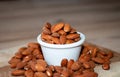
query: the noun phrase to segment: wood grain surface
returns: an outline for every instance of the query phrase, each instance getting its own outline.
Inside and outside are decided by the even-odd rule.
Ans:
[[[50,23],[54,24],[58,22],[65,21],[63,22],[69,23],[79,31],[84,33],[86,36],[86,40],[90,42],[107,48],[120,52],[120,1],[118,0],[50,0],[52,1],[46,0],[17,0],[7,1],[2,0],[1,2],[0,0],[0,49],[5,49],[10,48],[16,46],[23,45],[31,41],[36,41],[37,34],[38,35],[41,31],[41,29],[46,22],[50,22]]]

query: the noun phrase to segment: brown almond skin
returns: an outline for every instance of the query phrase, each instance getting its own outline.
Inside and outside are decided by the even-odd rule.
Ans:
[[[61,77],[60,73],[55,73],[54,72],[53,77]]]
[[[60,44],[60,40],[58,38],[54,37],[52,37],[52,42],[53,40],[54,44]]]
[[[75,71],[79,70],[81,66],[80,66],[78,62],[74,62],[71,67],[72,70]]]
[[[55,67],[53,65],[49,65],[48,67],[51,71],[52,70],[53,73],[55,71]]]
[[[52,25],[51,25],[48,21],[45,25],[46,28],[50,29]]]
[[[93,61],[97,63],[101,64],[105,63],[105,60],[99,57],[94,57],[96,58],[92,58]]]
[[[105,56],[106,54],[107,53],[103,51],[99,51],[99,53]]]
[[[68,40],[70,39],[66,40],[66,43],[64,44],[69,44],[74,43],[74,40]]]
[[[80,37],[80,35],[75,33],[71,34],[69,34],[65,37],[68,39],[75,39],[79,37]]]
[[[98,52],[96,56],[101,58],[105,58],[106,56]]]
[[[80,40],[80,37],[77,38],[73,40],[76,42]]]
[[[35,72],[34,77],[48,77],[45,73],[41,72]]]
[[[11,63],[10,66],[12,68],[16,68],[16,67],[18,63]]]
[[[34,72],[31,70],[26,70],[25,72],[25,76],[28,77],[33,77],[34,76]]]
[[[26,62],[31,60],[33,56],[32,55],[28,55],[23,58],[23,62]]]
[[[76,33],[76,29],[72,28],[71,29],[70,33]]]
[[[98,77],[98,74],[97,73],[88,71],[89,72],[85,72],[83,75],[83,77]]]
[[[36,49],[31,53],[35,56],[39,54],[41,54],[40,50],[38,49]]]
[[[109,70],[110,68],[110,64],[106,63],[105,62],[102,66],[103,69],[105,70]]]
[[[60,42],[61,44],[65,44],[67,39],[66,40],[66,36],[65,35],[61,35],[60,38]]]
[[[35,66],[35,67],[38,72],[42,72],[46,70],[46,67],[44,65],[37,63]]]
[[[83,63],[86,62],[90,61],[91,57],[89,54],[82,54],[79,58],[79,62]]]
[[[63,70],[64,69],[60,66],[55,66],[55,70],[57,73],[61,73]]]
[[[24,55],[30,55],[34,49],[34,48],[29,47],[20,54]]]
[[[25,65],[26,67],[27,62],[19,62],[16,67],[18,69],[24,68]]]
[[[72,59],[70,59],[67,64],[67,68],[70,69],[71,69],[71,67],[74,62],[74,60]]]
[[[35,48],[40,48],[40,45],[39,44],[34,42],[30,42],[29,44],[28,42],[28,47]]]
[[[91,68],[90,63],[88,62],[84,62],[83,64],[84,68],[88,69]]]
[[[61,76],[64,77],[69,77],[70,75],[70,73],[68,69],[66,68],[62,70],[64,71],[61,72]]]
[[[18,52],[22,53],[23,51],[27,49],[27,47],[22,47],[20,48],[19,48]]]
[[[59,23],[55,25],[54,25],[51,30],[52,32],[53,33],[57,31],[58,31],[64,27],[64,23]]]
[[[41,31],[45,34],[49,34],[47,35],[51,34],[51,33],[50,29],[49,29],[45,27],[43,27],[43,31]]]
[[[15,58],[21,59],[23,56],[20,52],[16,52],[18,53],[15,53]]]
[[[13,57],[8,61],[9,64],[13,63],[17,63],[16,64],[22,61],[20,60],[22,59],[20,59]]]
[[[96,65],[95,64],[93,61],[89,61],[90,66],[91,68],[95,68]]]
[[[65,58],[66,59],[62,59],[61,64],[62,67],[67,67],[68,60]]]
[[[62,29],[66,32],[70,32],[71,28],[72,27],[68,24],[65,24],[64,28]]]
[[[94,48],[92,51],[92,57],[96,57],[97,53],[97,48]]]
[[[14,70],[10,73],[14,76],[20,76],[24,75],[24,72],[26,71],[22,70]]]
[[[33,71],[36,71],[35,64],[37,63],[34,61],[29,61],[28,64]]]
[[[60,34],[56,32],[54,33],[52,33],[51,36],[56,37],[60,37]]]
[[[42,40],[44,41],[44,40],[52,40],[52,36],[51,35],[48,35],[43,33],[41,35]],[[45,39],[43,40],[43,39]]]
[[[60,30],[57,32],[61,35],[66,35],[67,34],[64,30]]]
[[[37,62],[35,63],[41,64],[43,66],[47,67],[47,64],[45,60],[40,59],[35,61]]]

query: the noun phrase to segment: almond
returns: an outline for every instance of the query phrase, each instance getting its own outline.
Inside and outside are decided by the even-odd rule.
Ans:
[[[92,59],[94,62],[102,64],[105,63],[105,60],[99,57],[94,57],[96,58],[92,58]]]
[[[37,63],[34,61],[29,61],[28,64],[33,71],[36,71],[35,64]]]
[[[96,57],[97,53],[97,48],[94,48],[92,51],[92,57]]]
[[[57,31],[58,31],[64,27],[64,23],[59,23],[55,25],[54,25],[51,30],[52,32],[53,33]]]
[[[31,60],[33,56],[32,55],[28,55],[23,58],[23,62],[26,62]]]
[[[56,37],[60,37],[60,34],[56,32],[54,34],[53,32],[51,36]]]
[[[61,77],[60,73],[55,73],[54,72],[53,77]]]
[[[42,72],[46,70],[46,67],[43,65],[39,63],[38,62],[35,66],[35,67],[38,72]]]
[[[70,32],[71,28],[69,24],[65,24],[64,29],[62,29],[66,32]]]
[[[80,37],[80,35],[78,34],[72,33],[74,34],[69,34],[65,37],[68,39],[75,39]]]
[[[98,77],[98,74],[94,72],[92,72],[88,71],[90,72],[85,72],[82,77]]]
[[[18,63],[11,63],[10,66],[12,68],[16,68],[16,67]]]
[[[80,40],[80,37],[76,38],[73,40],[76,42]]]
[[[40,59],[36,61],[37,63],[43,65],[41,66],[47,67],[47,62],[46,64],[45,60]]]
[[[70,73],[68,69],[67,68],[63,69],[63,71],[61,73],[61,77],[69,77],[70,75]]]
[[[20,52],[16,52],[18,53],[15,53],[15,58],[21,59],[23,57],[21,53]]]
[[[30,47],[28,48],[21,53],[23,55],[30,55],[34,49]]]
[[[36,49],[31,53],[35,56],[39,54],[41,54],[39,49]]]
[[[102,66],[103,69],[105,70],[109,70],[110,68],[110,64],[106,63],[105,62]]]
[[[10,64],[13,63],[18,63],[22,60],[14,57],[12,57],[9,61],[8,63]]]
[[[14,76],[20,76],[24,75],[24,72],[26,71],[22,70],[14,70],[10,73]]]
[[[34,76],[34,72],[31,70],[26,70],[25,72],[25,76],[28,77],[33,77]]]
[[[79,58],[79,62],[83,63],[86,62],[90,61],[91,57],[89,54],[82,54]]]
[[[81,66],[80,66],[78,62],[74,62],[71,67],[72,70],[75,71],[79,70]]]
[[[51,35],[47,35],[42,33],[41,35],[42,41],[43,39],[46,40],[52,40],[52,36]]]
[[[57,73],[61,73],[63,70],[63,68],[59,66],[55,66],[55,69]]]
[[[35,72],[34,77],[48,77],[45,73],[41,72]]]
[[[91,68],[90,63],[88,62],[84,62],[83,64],[84,68],[88,69]]]
[[[22,53],[23,51],[27,49],[27,47],[22,47],[20,48],[19,48],[18,52]]]
[[[28,47],[35,48],[40,48],[40,45],[39,44],[34,42],[30,42],[29,44],[28,42]]]
[[[71,67],[74,62],[74,60],[72,59],[70,59],[67,64],[67,68],[70,69],[71,69]]]
[[[60,40],[58,38],[54,37],[52,37],[52,41],[56,44],[60,44]]]
[[[16,68],[20,69],[23,68],[24,68],[24,66],[28,63],[24,62],[20,62],[18,63]]]
[[[70,39],[66,40],[66,43],[64,44],[69,44],[74,43],[74,40],[68,40]]]
[[[61,35],[66,35],[67,34],[64,30],[60,30],[57,32]]]
[[[43,31],[41,31],[45,34],[51,34],[51,33],[50,29],[49,29],[45,27],[43,27]]]
[[[45,26],[46,28],[50,29],[52,25],[48,22],[47,22]]]
[[[76,33],[76,30],[73,28],[72,27],[70,33]]]
[[[68,60],[65,58],[66,59],[62,59],[61,64],[62,67],[67,67]]]
[[[66,40],[66,36],[65,35],[61,35],[60,38],[60,42],[61,44],[65,44],[67,39]]]
[[[48,67],[51,71],[52,70],[53,73],[55,70],[54,66],[53,65],[49,65]]]

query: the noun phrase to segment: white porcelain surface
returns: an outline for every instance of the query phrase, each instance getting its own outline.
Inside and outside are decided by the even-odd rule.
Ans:
[[[39,44],[40,44],[42,49],[43,55],[45,59],[49,66],[50,65],[60,65],[61,61],[63,58],[67,58],[68,60],[73,59],[76,61],[78,59],[81,49],[81,45],[84,43],[85,39],[85,35],[80,32],[78,32],[80,35],[81,40],[77,42],[70,44],[59,45],[46,43],[41,40],[41,35],[38,35],[37,40]]]

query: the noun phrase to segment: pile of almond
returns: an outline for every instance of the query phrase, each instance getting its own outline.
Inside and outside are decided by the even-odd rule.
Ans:
[[[61,62],[61,66],[59,66],[47,65],[47,64],[44,59],[42,53],[40,46],[38,43],[28,43],[28,45],[29,46],[20,48],[10,60],[9,63],[11,68],[13,69],[11,73],[13,76],[17,76],[34,77],[98,77],[98,75],[94,70],[95,66],[99,64],[103,66],[101,67],[105,70],[109,70],[110,68],[110,60],[113,56],[113,53],[111,52],[106,52],[102,51],[99,49],[93,46],[88,45],[84,45],[82,51],[82,52],[78,60],[76,61],[75,61],[71,59],[70,60],[64,59]]]
[[[60,22],[62,23],[58,23],[52,26],[50,23],[46,23],[44,27],[43,28],[41,35],[41,37],[42,41],[52,44],[68,44],[76,42],[80,40],[80,34],[77,33],[75,29],[70,26],[69,24],[64,23]]]

